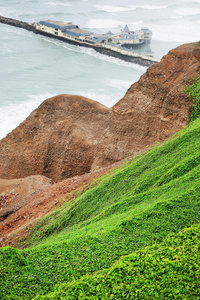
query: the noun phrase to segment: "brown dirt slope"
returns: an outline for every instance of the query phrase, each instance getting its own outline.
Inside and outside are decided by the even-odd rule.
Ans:
[[[191,82],[191,78],[197,77],[200,73],[200,46],[196,43],[183,45],[171,51],[158,63],[149,68],[139,81],[131,86],[124,97],[111,109],[89,99],[78,96],[61,95],[46,100],[22,123],[5,138],[0,141],[0,178],[5,179],[19,178],[37,174],[46,176],[56,181],[86,173],[111,164],[124,158],[144,150],[149,146],[163,141],[187,125],[190,111],[193,104],[190,98],[183,92],[185,87]]]
[[[26,203],[32,201],[34,195],[39,191],[43,190],[52,185],[52,180],[46,177],[39,175],[35,175],[20,179],[5,180],[7,179],[0,179],[0,221],[4,220],[5,219],[12,213],[16,211],[22,207]]]
[[[106,168],[102,168],[97,171],[67,179],[57,183],[52,184],[51,180],[43,176],[39,176],[35,175],[24,178],[11,180],[0,180],[0,247],[3,247],[7,245],[15,247],[19,245],[23,247],[20,241],[24,237],[28,235],[33,222],[38,219],[54,210],[66,202],[73,200],[77,195],[82,193],[91,187],[92,182],[98,177],[108,172],[112,168],[116,166],[116,164]]]

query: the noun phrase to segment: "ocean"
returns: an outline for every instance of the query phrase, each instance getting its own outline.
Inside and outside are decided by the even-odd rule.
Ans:
[[[17,126],[36,108],[47,98],[60,94],[70,94],[81,95],[96,100],[109,107],[113,105],[123,97],[130,85],[139,79],[147,69],[138,65],[100,54],[91,49],[72,45],[56,40],[35,34],[22,29],[0,24],[0,138],[4,137]],[[171,49],[184,43],[193,42],[200,40],[200,0],[115,0],[8,0],[0,0],[0,15],[31,23],[47,19],[66,21],[71,21],[81,28],[97,33],[105,33],[110,30],[117,33],[127,24],[130,30],[137,30],[143,27],[147,27],[154,33],[150,48],[154,56],[159,59]]]

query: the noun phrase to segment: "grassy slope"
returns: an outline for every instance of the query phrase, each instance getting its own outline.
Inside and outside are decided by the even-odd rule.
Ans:
[[[63,284],[56,286],[55,291],[45,296],[37,296],[35,299],[89,299],[148,299],[200,299],[200,286],[199,275],[200,269],[199,265],[200,259],[200,224],[181,231],[177,234],[171,234],[160,244],[156,244],[146,247],[127,256],[122,256],[111,268],[103,270],[93,275],[85,275],[80,279],[67,284]]]
[[[184,299],[181,293],[185,293],[185,299],[198,299],[194,291],[198,289],[197,284],[198,279],[199,257],[195,258],[196,262],[190,257],[197,255],[193,251],[197,245],[197,226],[190,230],[184,229],[187,237],[185,243],[180,245],[180,264],[172,266],[174,261],[172,251],[179,251],[177,244],[183,240],[179,234],[171,239],[171,235],[196,223],[200,222],[199,210],[200,206],[200,152],[200,119],[197,119],[167,142],[136,158],[109,174],[99,179],[95,186],[71,203],[67,203],[58,210],[39,221],[32,229],[29,239],[22,242],[30,248],[20,250],[7,247],[0,249],[0,299],[31,299],[39,293],[38,299],[42,299],[42,295],[54,291],[54,285],[63,283],[55,288],[55,294],[47,296],[51,299],[61,299],[57,292],[66,294],[63,299],[87,299],[88,288],[91,299],[98,299],[97,297],[92,298],[92,290],[95,294],[99,291],[99,299],[109,298],[115,295],[116,299],[130,299],[131,293],[140,299],[144,298],[143,282],[151,287],[151,299],[155,299],[159,293],[168,293],[168,299]],[[119,294],[115,294],[118,282],[126,284]],[[93,277],[88,275],[80,280],[86,273],[91,274],[106,268],[112,269],[103,271]],[[135,289],[131,284],[135,274],[133,268],[136,268],[137,285]],[[142,264],[148,265],[150,258],[149,271],[145,270],[149,276],[144,275]],[[178,288],[173,284],[176,276],[183,285]],[[159,276],[163,279],[160,288],[155,288]],[[163,267],[159,269],[160,264],[156,263],[157,254],[161,255],[158,261],[163,261]],[[185,272],[181,268],[184,259],[186,263]],[[138,265],[131,257],[138,257]],[[93,282],[94,278],[99,279],[97,284]],[[66,292],[66,283],[71,281],[69,285]],[[85,293],[85,296],[78,296],[79,293]],[[108,272],[112,272],[113,276],[109,276]],[[130,254],[128,257],[119,257]],[[190,236],[195,236],[194,241]],[[165,275],[160,274],[166,271]]]
[[[81,196],[73,203],[67,204],[57,211],[44,218],[33,228],[28,243],[32,245],[29,249],[19,250],[6,247],[0,250],[1,256],[0,264],[2,281],[0,287],[0,299],[30,299],[38,293],[45,294],[52,291],[56,283],[66,282],[79,278],[87,273],[92,273],[99,270],[111,267],[121,256],[129,254],[145,246],[160,243],[170,233],[175,233],[192,224],[200,222],[199,205],[200,186],[199,182],[200,174],[200,141],[199,137],[200,131],[200,120],[197,119],[170,140],[133,160],[99,180],[98,184]]]
[[[196,119],[196,118],[200,116],[200,75],[195,81],[195,83],[191,86],[189,88],[187,92],[189,93],[189,95],[195,99],[195,102],[193,107],[192,112],[190,116],[190,121],[192,121]],[[200,41],[199,44],[200,46]]]

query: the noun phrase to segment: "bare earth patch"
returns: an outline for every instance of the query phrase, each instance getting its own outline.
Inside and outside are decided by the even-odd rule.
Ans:
[[[8,245],[15,247],[18,240],[29,234],[30,225],[36,220],[54,210],[67,201],[71,201],[77,196],[77,191],[80,193],[88,189],[92,182],[98,177],[109,171],[109,170],[116,165],[112,165],[112,166],[79,176],[77,176],[70,178],[58,183],[52,183],[52,180],[40,175],[39,176],[35,175],[20,179],[8,180],[4,180],[0,179],[0,248]]]

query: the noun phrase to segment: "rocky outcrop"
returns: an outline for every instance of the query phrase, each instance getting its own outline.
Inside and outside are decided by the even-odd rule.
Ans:
[[[172,135],[180,130],[187,125],[193,103],[188,95],[184,91],[200,73],[200,46],[194,43],[183,45],[170,51],[160,62],[147,69],[146,73],[141,77],[139,81],[131,86],[124,97],[113,108],[111,125],[112,131],[116,133],[116,137],[118,136],[123,137],[125,146],[124,151],[132,149],[134,153],[158,142],[162,142]]]
[[[103,166],[107,166],[114,162],[143,151],[149,146],[163,141],[187,125],[193,103],[187,94],[183,92],[186,87],[192,83],[192,79],[200,75],[200,46],[194,42],[179,47],[171,51],[158,63],[149,68],[137,83],[133,84],[122,99],[110,109],[92,100],[78,96],[62,95],[48,99],[41,104],[29,117],[5,138],[0,141],[0,178],[18,178],[36,174],[42,174],[56,181],[86,173]]]
[[[35,194],[42,191],[46,189],[52,185],[52,180],[43,176],[39,175],[35,175],[24,178],[8,180],[6,179],[0,179],[0,226],[2,221],[8,218],[8,216],[12,214],[18,210],[26,204],[33,201]]]
[[[21,124],[4,139],[0,143],[0,178],[18,178],[36,174],[42,174],[56,181],[62,180],[66,178],[84,174],[90,172],[95,156],[96,146],[102,133],[109,127],[110,119],[112,110],[95,101],[79,96],[62,95],[48,99],[45,101]]]

